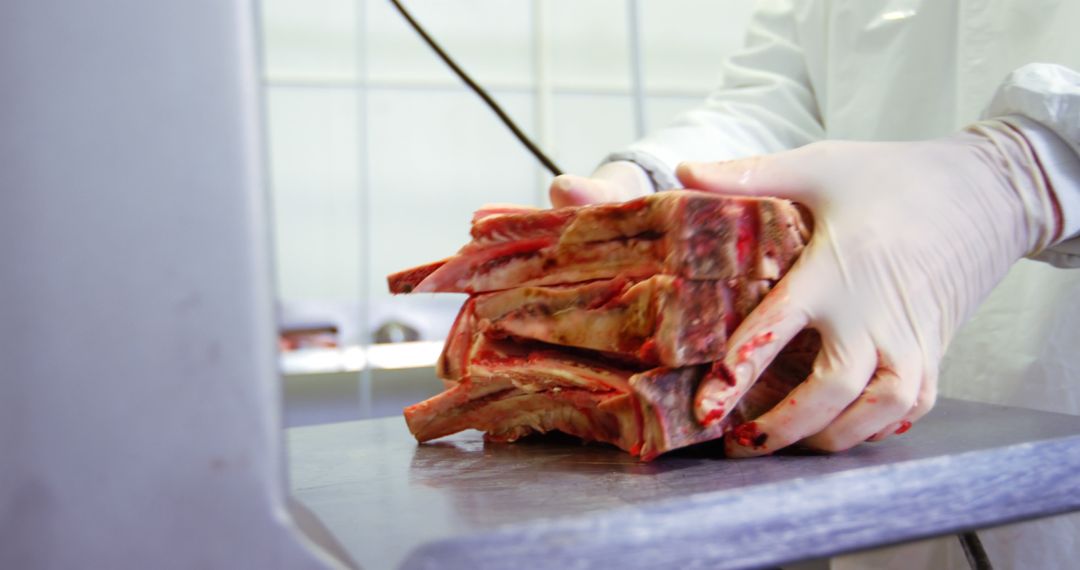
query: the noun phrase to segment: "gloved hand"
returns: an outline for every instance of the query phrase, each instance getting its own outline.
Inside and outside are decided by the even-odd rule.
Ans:
[[[645,172],[632,162],[616,161],[603,164],[595,170],[590,177],[567,174],[560,175],[553,180],[549,188],[550,201],[554,207],[575,206],[603,202],[621,202],[649,194],[653,192],[652,184]]]
[[[1013,125],[1042,128],[1024,119],[981,122],[952,137],[924,142],[886,143],[822,142],[784,153],[721,163],[684,163],[676,173],[687,188],[739,195],[784,197],[805,205],[814,214],[814,236],[793,267],[732,335],[724,362],[735,382],[713,381],[700,385],[695,404],[699,421],[719,406],[728,411],[788,341],[805,326],[818,330],[823,342],[810,376],[781,403],[754,421],[738,427],[725,438],[730,457],[763,455],[800,441],[809,447],[827,451],[844,450],[866,440],[903,432],[930,410],[935,401],[939,361],[955,332],[1018,259],[1052,245],[1060,230],[1060,212],[1027,140]]]

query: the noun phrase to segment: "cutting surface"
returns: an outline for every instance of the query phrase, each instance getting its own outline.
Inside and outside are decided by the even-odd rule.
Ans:
[[[642,463],[615,448],[563,438],[542,438],[510,444],[484,444],[480,432],[467,432],[418,446],[399,417],[288,429],[292,487],[297,498],[318,514],[362,568],[428,567],[506,568],[516,559],[530,567],[656,567],[747,568],[821,556],[966,529],[1080,509],[1080,417],[942,399],[934,411],[903,436],[833,455],[780,455],[750,460],[723,460],[721,445],[707,444]]]

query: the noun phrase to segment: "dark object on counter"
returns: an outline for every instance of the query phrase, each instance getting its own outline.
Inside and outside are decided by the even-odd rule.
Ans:
[[[375,343],[388,343],[411,342],[420,340],[420,335],[416,328],[407,324],[397,321],[388,321],[379,326],[374,332],[373,339]]]
[[[314,348],[334,348],[339,346],[339,329],[335,323],[325,322],[309,322],[307,323],[295,323],[281,326],[279,330],[279,351],[286,352],[296,350]]]

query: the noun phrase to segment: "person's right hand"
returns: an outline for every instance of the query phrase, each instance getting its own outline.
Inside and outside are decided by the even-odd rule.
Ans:
[[[552,204],[555,208],[605,202],[621,202],[653,193],[652,184],[645,172],[634,163],[625,161],[616,161],[603,164],[588,177],[566,174],[555,177],[549,188],[549,195]]]
[[[798,442],[821,451],[842,451],[870,438],[875,440],[904,432],[930,410],[936,397],[939,362],[954,334],[1019,258],[1038,253],[1061,238],[1063,214],[1027,135],[1040,132],[1041,126],[1017,117],[979,122],[952,136],[929,141],[889,142],[821,142],[778,154],[717,163],[683,163],[677,173],[685,187],[738,196],[777,196],[802,204],[814,215],[814,234],[795,264],[730,336],[723,366],[731,376],[706,379],[698,389],[694,412],[703,423],[730,410],[788,342],[806,327],[821,334],[822,346],[809,376],[773,409],[732,431],[725,441],[729,458],[764,455]]]

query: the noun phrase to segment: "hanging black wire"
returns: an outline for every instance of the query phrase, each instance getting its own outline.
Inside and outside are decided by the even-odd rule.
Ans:
[[[980,540],[974,531],[957,534],[970,567],[974,570],[992,570],[993,566]]]
[[[531,141],[488,93],[467,75],[455,62],[426,32],[398,0],[389,0],[410,25],[463,82],[481,98],[511,131],[514,135],[537,159],[543,166],[555,176],[562,174],[562,170]]]

